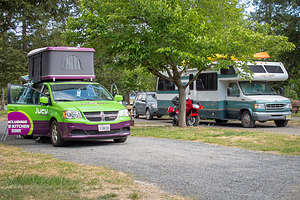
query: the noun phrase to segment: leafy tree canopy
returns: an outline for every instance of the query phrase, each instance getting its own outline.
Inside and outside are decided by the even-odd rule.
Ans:
[[[77,17],[69,19],[68,28],[66,35],[67,40],[75,45],[89,46],[94,47],[105,63],[130,68],[135,68],[139,66],[146,68],[151,72],[156,75],[174,82],[178,88],[180,100],[180,111],[185,109],[185,89],[192,81],[185,85],[180,81],[180,77],[188,68],[198,68],[200,72],[208,68],[211,61],[210,57],[214,57],[218,54],[233,55],[240,60],[247,60],[252,59],[253,54],[262,50],[266,50],[274,54],[280,51],[291,50],[294,46],[288,42],[287,37],[270,35],[262,28],[258,28],[252,23],[245,21],[242,10],[237,5],[237,0],[204,0],[200,1],[190,0],[154,0],[150,1],[142,0],[81,0],[81,14]],[[219,62],[219,67],[225,67],[232,60],[222,58]],[[180,116],[180,126],[184,125],[184,116]],[[165,71],[167,75],[160,72]]]

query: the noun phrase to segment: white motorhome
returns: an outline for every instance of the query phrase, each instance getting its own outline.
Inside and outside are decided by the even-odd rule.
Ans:
[[[282,63],[278,62],[262,62],[258,61],[256,62],[247,64],[249,69],[253,72],[252,81],[244,80],[240,74],[245,72],[238,68],[232,66],[227,69],[221,69],[218,71],[203,71],[200,75],[186,90],[187,97],[191,98],[195,102],[199,102],[205,107],[199,113],[201,119],[213,119],[218,123],[225,123],[229,120],[241,120],[243,127],[255,127],[255,121],[264,122],[274,120],[276,126],[281,127],[286,126],[292,116],[291,111],[291,104],[290,100],[280,95],[271,87],[271,82],[284,81],[288,79],[288,74]],[[167,109],[171,104],[171,99],[178,95],[178,90],[174,84],[166,80],[158,79],[157,84],[157,89],[158,111],[161,116],[167,114]],[[198,70],[190,69],[181,78],[182,82],[185,83],[192,79]],[[241,72],[237,73],[238,69]]]

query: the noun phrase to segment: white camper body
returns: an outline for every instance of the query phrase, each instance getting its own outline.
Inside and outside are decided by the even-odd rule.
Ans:
[[[259,121],[263,122],[273,120],[277,126],[286,126],[291,117],[291,105],[290,100],[277,94],[271,86],[270,82],[284,81],[288,79],[288,74],[282,63],[278,62],[262,62],[258,61],[254,63],[246,63],[253,74],[251,82],[243,79],[240,74],[246,73],[239,68],[233,67],[229,67],[229,69],[222,69],[218,71],[205,71],[201,73],[197,80],[192,83],[186,90],[186,95],[195,102],[199,102],[205,107],[199,113],[201,119],[214,119],[218,122],[224,123],[228,120],[241,120],[244,127],[254,127],[255,121]],[[174,84],[162,79],[158,79],[157,86],[157,90],[158,110],[161,116],[167,114],[167,109],[171,104],[171,99],[178,95],[178,90]],[[197,69],[192,69],[185,72],[181,78],[183,83],[187,83],[197,73]],[[239,69],[240,73],[236,73]]]

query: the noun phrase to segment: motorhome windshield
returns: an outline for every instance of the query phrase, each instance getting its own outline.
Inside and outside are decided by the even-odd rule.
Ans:
[[[239,82],[240,86],[242,90],[245,95],[275,95],[277,94],[275,90],[267,83],[266,82],[262,82],[252,81],[251,83],[249,82]]]
[[[99,85],[93,84],[59,84],[55,85],[52,85],[52,91],[53,97],[55,101],[85,101],[87,100],[92,101],[113,100],[113,97],[108,93],[106,89]]]

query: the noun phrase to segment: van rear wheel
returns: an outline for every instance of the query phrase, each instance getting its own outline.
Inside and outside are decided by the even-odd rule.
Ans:
[[[288,120],[274,120],[275,123],[277,127],[286,127],[288,123]]]
[[[62,137],[61,131],[57,122],[58,121],[53,120],[51,123],[50,130],[51,137],[51,141],[53,145],[53,146],[57,147],[64,146],[64,141]]]
[[[255,120],[253,120],[252,116],[251,116],[249,111],[243,111],[241,117],[242,126],[245,128],[253,128],[255,125]]]

